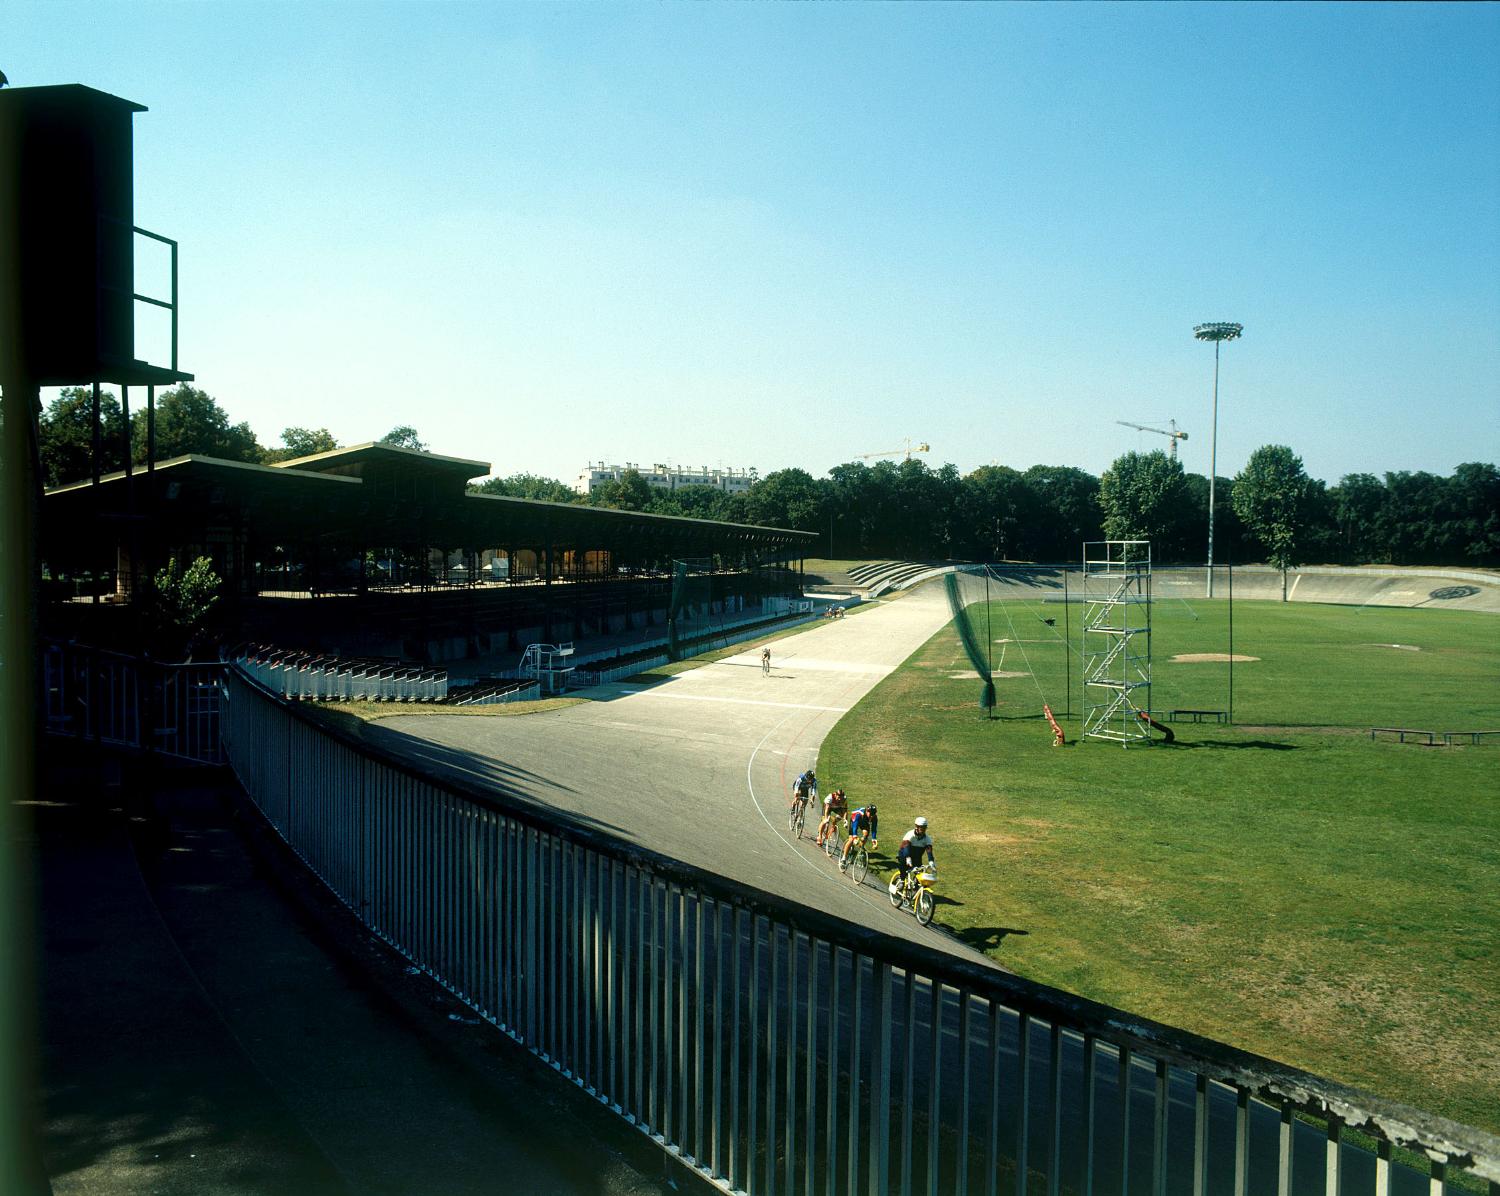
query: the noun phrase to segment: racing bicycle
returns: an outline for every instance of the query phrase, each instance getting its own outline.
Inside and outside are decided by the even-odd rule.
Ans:
[[[878,841],[862,838],[853,845],[846,845],[839,857],[839,870],[848,874],[855,883],[862,884],[869,870],[869,850],[878,846]]]
[[[935,898],[932,890],[937,878],[936,866],[930,863],[920,868],[909,871],[904,885],[900,871],[893,874],[888,886],[888,895],[893,908],[911,908],[919,923],[925,926],[932,922],[935,911]]]
[[[843,826],[845,817],[842,811],[829,815],[830,824],[823,838],[822,849],[828,858],[833,859],[838,852],[843,838]]]
[[[807,803],[807,799],[799,796],[794,795],[789,812],[789,827],[796,838],[801,839],[804,827]]]

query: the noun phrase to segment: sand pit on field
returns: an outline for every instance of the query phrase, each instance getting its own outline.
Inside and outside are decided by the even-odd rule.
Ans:
[[[1232,655],[1223,653],[1192,653],[1175,655],[1169,659],[1174,663],[1225,663],[1230,662],[1239,663],[1257,661],[1261,659],[1255,656],[1236,654]]]
[[[997,670],[992,673],[992,679],[1003,679],[1024,677],[1031,675],[1023,671],[1015,671]],[[959,680],[970,680],[979,678],[979,674],[973,670],[949,673],[950,679]]]
[[[1419,646],[1394,643],[1377,643],[1364,646],[1368,646],[1414,652],[1422,651]]]

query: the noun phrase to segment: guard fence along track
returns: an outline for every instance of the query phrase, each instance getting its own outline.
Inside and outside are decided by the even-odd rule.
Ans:
[[[633,846],[560,813],[544,817],[480,787],[437,778],[327,727],[231,668],[225,679],[224,737],[228,758],[247,793],[293,850],[371,929],[506,1034],[723,1191],[775,1196],[923,1194],[1213,1196],[1444,1196],[1459,1169],[1487,1196],[1500,1196],[1500,1139],[950,954],[862,927]]]
[[[219,663],[163,664],[99,649],[49,641],[42,648],[43,724],[48,733],[110,747],[153,752],[201,763],[223,762],[220,722],[224,665]]]

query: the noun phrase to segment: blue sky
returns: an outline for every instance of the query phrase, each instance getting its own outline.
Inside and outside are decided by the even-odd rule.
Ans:
[[[920,438],[935,464],[1077,464],[1098,473],[1120,452],[1166,444],[1113,423],[1179,421],[1187,469],[1207,472],[1213,350],[1192,340],[1194,323],[1239,320],[1247,332],[1223,353],[1218,472],[1232,475],[1259,444],[1290,443],[1316,477],[1500,460],[1500,6],[1327,5],[33,4],[10,0],[0,9],[0,66],[16,86],[80,81],[149,106],[136,120],[136,221],[182,241],[181,363],[269,445],[286,425],[326,426],[348,444],[410,422],[436,450],[569,479],[590,459],[813,470]]]

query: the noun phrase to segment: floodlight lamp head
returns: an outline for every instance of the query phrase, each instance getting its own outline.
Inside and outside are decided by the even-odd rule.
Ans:
[[[1225,322],[1212,322],[1195,326],[1193,330],[1195,337],[1200,340],[1214,342],[1230,341],[1240,338],[1243,332],[1243,326],[1237,323]]]

